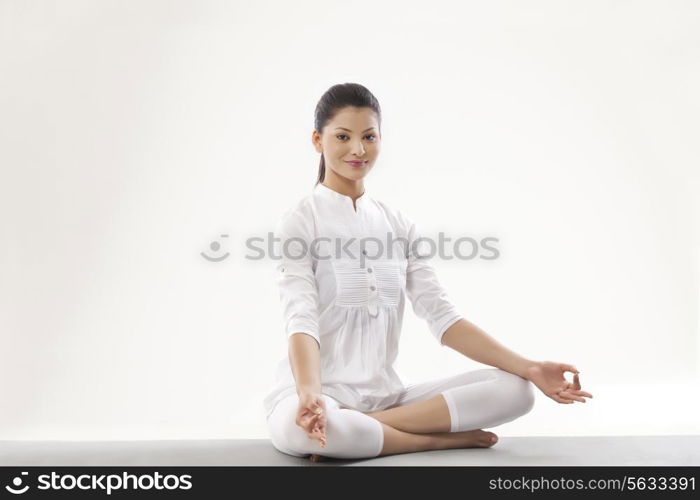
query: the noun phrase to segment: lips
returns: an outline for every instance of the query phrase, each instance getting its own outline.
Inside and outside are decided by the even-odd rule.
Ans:
[[[346,163],[348,163],[354,166],[361,166],[367,163],[367,161],[346,161]]]

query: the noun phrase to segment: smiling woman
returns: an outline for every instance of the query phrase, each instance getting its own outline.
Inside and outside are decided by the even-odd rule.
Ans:
[[[369,90],[358,84],[345,84],[332,87],[324,95],[317,105],[315,112],[315,126],[311,138],[316,151],[321,154],[317,183],[323,183],[336,191],[354,198],[360,196],[364,190],[363,179],[373,167],[381,149],[381,109],[379,103]]]
[[[500,347],[484,336],[478,336],[450,300],[430,262],[416,251],[422,238],[411,217],[366,193],[364,182],[379,156],[381,141],[381,112],[377,99],[363,85],[348,83],[331,87],[317,104],[312,143],[321,156],[317,183],[312,192],[286,213],[276,229],[284,250],[276,273],[288,341],[288,355],[278,365],[275,385],[264,401],[272,444],[281,452],[297,456],[359,458],[434,449],[493,446],[498,436],[480,428],[501,425],[529,412],[534,403],[533,384],[521,374],[538,374],[536,379],[559,389],[556,369],[528,370],[534,363]],[[406,298],[416,314],[426,322],[429,332],[437,342],[498,367],[471,371],[406,386],[395,370]],[[315,249],[313,242],[322,240],[334,243],[328,246],[347,250],[352,257],[319,258],[318,252],[298,249]],[[402,241],[408,244],[401,252],[375,245],[365,248],[364,242]]]

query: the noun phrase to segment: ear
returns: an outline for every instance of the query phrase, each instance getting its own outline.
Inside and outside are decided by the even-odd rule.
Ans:
[[[312,130],[311,140],[314,147],[318,153],[322,153],[323,151],[321,144],[321,142],[320,137],[316,131],[317,130]]]

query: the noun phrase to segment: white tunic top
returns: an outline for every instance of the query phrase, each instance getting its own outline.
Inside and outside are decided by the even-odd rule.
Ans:
[[[404,214],[365,193],[356,200],[356,211],[351,197],[339,193],[320,183],[294,207],[285,213],[275,232],[280,241],[277,251],[276,278],[282,304],[286,338],[296,333],[311,335],[319,344],[322,392],[334,398],[346,407],[365,412],[381,410],[395,404],[405,387],[393,366],[397,356],[406,295],[417,316],[425,320],[432,334],[439,343],[445,331],[462,317],[451,303],[426,255],[432,245],[421,244],[415,224]],[[263,400],[268,418],[278,400],[296,392],[296,385],[287,354],[277,365],[274,387]]]

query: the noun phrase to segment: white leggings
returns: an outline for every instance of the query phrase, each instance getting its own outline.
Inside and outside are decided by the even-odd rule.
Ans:
[[[415,384],[409,384],[398,402],[393,407],[401,406],[428,399],[441,393],[447,402],[451,421],[450,432],[456,432],[494,427],[513,420],[529,412],[534,405],[534,394],[532,382],[499,368],[486,368]],[[327,444],[324,449],[317,440],[311,439],[295,421],[298,408],[298,395],[294,393],[277,403],[267,422],[272,444],[277,450],[293,456],[302,457],[317,454],[334,458],[369,458],[378,456],[383,449],[384,437],[382,423],[360,411],[343,407],[338,401],[326,394],[322,394],[326,404],[326,428]]]

